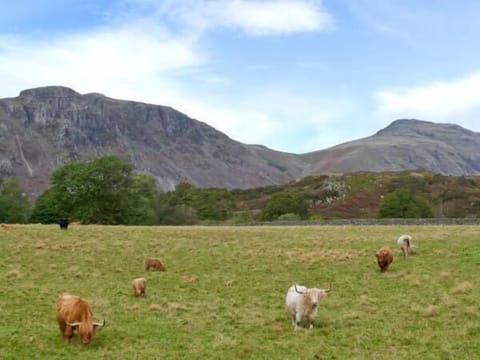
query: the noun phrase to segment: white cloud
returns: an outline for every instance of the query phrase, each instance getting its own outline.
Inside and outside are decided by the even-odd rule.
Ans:
[[[155,82],[161,89],[172,88],[164,93],[174,92],[175,86],[169,81],[169,73],[180,69],[198,66],[205,62],[206,57],[189,38],[174,38],[159,27],[148,23],[135,23],[118,28],[100,29],[52,39],[34,39],[18,37],[0,37],[0,77],[3,83],[0,89],[0,96],[11,96],[12,86],[16,89],[44,85],[68,85],[82,92],[94,91],[107,92],[115,96],[128,96],[135,93],[131,88],[145,86],[148,90]]]
[[[306,1],[238,1],[221,2],[219,7],[212,12],[218,14],[218,19],[220,24],[226,27],[237,27],[252,35],[265,35],[288,34],[298,32],[302,32],[321,31],[331,27],[333,19],[330,14],[323,12],[318,2]]]
[[[375,113],[375,118],[389,121],[400,118],[414,118],[437,122],[443,122],[456,123],[472,129],[479,128],[480,110],[480,72],[476,72],[467,76],[450,81],[435,82],[427,85],[403,89],[388,89],[380,91],[375,94],[378,104]]]
[[[162,1],[148,0],[126,0],[127,7],[136,9],[136,11],[147,12],[154,16],[166,16],[174,21],[181,22],[183,27],[195,28],[199,32],[220,27],[239,30],[253,36],[270,36],[306,32],[324,31],[331,28],[333,24],[333,16],[329,13],[324,11],[320,0],[201,0],[166,0]]]

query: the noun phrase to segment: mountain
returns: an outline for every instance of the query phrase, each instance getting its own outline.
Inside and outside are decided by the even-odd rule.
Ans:
[[[276,152],[261,146],[246,145],[233,140],[222,133],[169,107],[112,99],[96,93],[82,95],[67,87],[43,87],[22,91],[18,97],[0,100],[0,178],[14,176],[20,179],[27,191],[35,196],[48,188],[51,171],[69,161],[86,160],[102,155],[115,154],[132,163],[137,171],[149,173],[154,176],[163,190],[171,190],[178,182],[185,181],[201,187],[247,188],[287,182],[301,173],[301,161],[298,155]]]
[[[360,171],[380,172],[410,170],[426,170],[442,174],[461,175],[475,175],[480,173],[480,134],[452,124],[439,124],[416,120],[397,120],[384,129],[369,137],[341,144],[328,149],[305,154],[294,154],[275,151],[260,145],[247,145],[234,140],[204,123],[191,118],[170,107],[113,99],[97,93],[80,94],[68,87],[50,86],[21,91],[19,97],[0,99],[0,178],[17,177],[31,197],[35,197],[48,188],[50,176],[54,169],[70,161],[84,161],[103,155],[116,155],[132,163],[136,171],[148,173],[156,178],[161,189],[170,190],[183,180],[199,187],[248,188],[279,184],[322,173],[350,173]]]
[[[306,154],[302,158],[308,165],[302,175],[307,175],[333,172],[348,173],[362,171],[383,172],[413,170],[424,170],[447,175],[480,175],[480,133],[476,133],[453,124],[440,124],[412,119],[401,119],[393,122],[387,127],[372,136],[341,144],[328,149]]]

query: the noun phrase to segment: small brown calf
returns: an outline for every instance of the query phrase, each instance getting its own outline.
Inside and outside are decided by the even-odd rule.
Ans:
[[[145,278],[137,278],[132,281],[132,286],[133,292],[135,297],[139,297],[141,296],[145,297],[146,295],[146,282]]]
[[[144,262],[145,266],[145,270],[147,270],[147,271],[151,268],[158,271],[166,271],[166,269],[164,265],[157,259],[150,258],[146,258]]]
[[[393,253],[391,249],[387,247],[382,247],[377,251],[376,255],[378,266],[380,267],[380,271],[383,272],[387,271],[388,267],[392,263],[393,259]]]

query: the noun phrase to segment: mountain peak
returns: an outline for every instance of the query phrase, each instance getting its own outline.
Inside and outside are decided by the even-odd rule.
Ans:
[[[77,97],[81,95],[70,88],[62,86],[47,86],[45,87],[41,87],[29,89],[24,90],[19,93],[20,97],[25,98],[32,98],[42,100],[52,98],[68,98]]]
[[[420,129],[426,129],[435,127],[435,123],[426,121],[414,119],[396,119],[389,125],[383,129],[379,130],[375,135],[382,136],[393,136],[412,135],[412,132],[416,132]]]
[[[427,121],[414,119],[400,119],[393,121],[390,125],[374,134],[377,136],[408,136],[436,138],[447,138],[453,136],[469,136],[474,135],[474,132],[455,124],[441,123],[435,123]]]

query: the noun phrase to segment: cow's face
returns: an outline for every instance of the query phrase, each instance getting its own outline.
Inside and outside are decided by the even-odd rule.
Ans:
[[[163,265],[160,261],[155,261],[155,268],[161,271],[165,271],[165,269]]]
[[[93,336],[96,327],[91,325],[89,326],[85,324],[85,326],[83,323],[78,327],[77,332],[81,342],[85,345],[89,344]]]
[[[89,344],[91,340],[93,334],[93,330],[91,331],[89,331],[83,334],[82,333],[81,340],[84,345],[85,345]]]
[[[310,297],[310,301],[312,305],[313,308],[317,307],[319,303],[320,299],[321,299],[327,295],[328,291],[328,289],[324,289],[312,288],[307,290],[307,297],[308,295]]]

